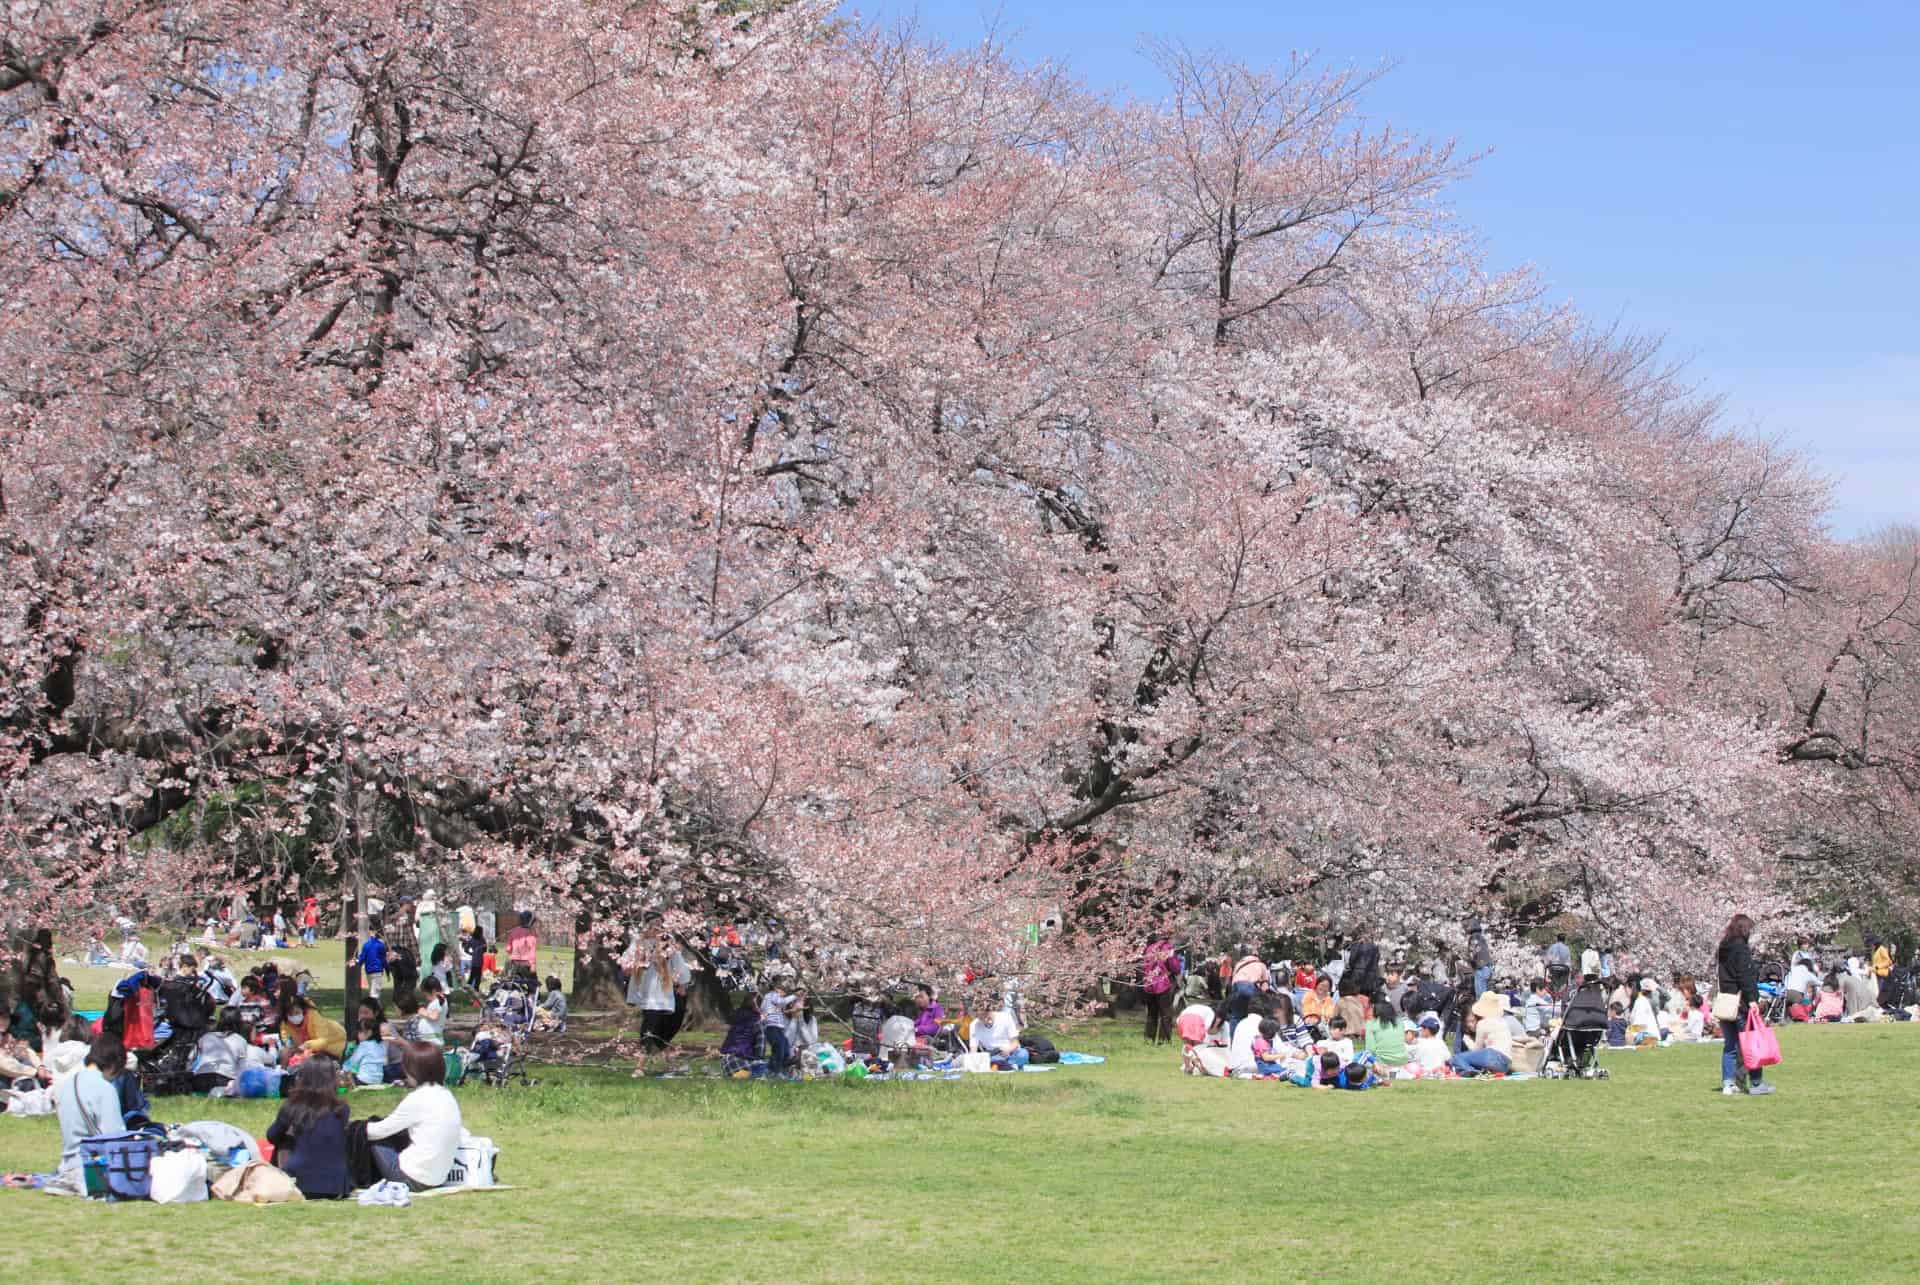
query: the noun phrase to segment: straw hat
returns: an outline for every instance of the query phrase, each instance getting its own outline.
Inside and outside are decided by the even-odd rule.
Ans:
[[[1505,995],[1493,990],[1488,990],[1478,997],[1470,1010],[1473,1016],[1482,1019],[1504,1015],[1510,1010],[1510,1003]]]

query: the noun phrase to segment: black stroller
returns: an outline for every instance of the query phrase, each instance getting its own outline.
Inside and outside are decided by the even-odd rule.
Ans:
[[[852,1004],[849,1019],[852,1030],[852,1052],[858,1056],[877,1056],[879,1049],[879,1033],[887,1015],[884,1006],[870,999],[859,999]]]
[[[1893,966],[1879,988],[1879,1007],[1894,1020],[1907,1020],[1906,1011],[1915,1002],[1915,984],[1912,972],[1904,966]]]
[[[1549,1078],[1571,1078],[1608,1079],[1608,1071],[1598,1065],[1598,1051],[1604,1039],[1608,1015],[1606,990],[1597,980],[1586,980],[1568,995],[1564,1017],[1554,1032],[1542,1065],[1542,1076]]]
[[[199,1039],[211,1027],[214,1006],[206,987],[196,978],[176,977],[159,985],[156,1009],[156,1025],[163,1022],[171,1029],[168,1039],[157,1047],[137,1053],[139,1081],[144,1092],[153,1097],[185,1094],[193,1091],[191,1069]]]

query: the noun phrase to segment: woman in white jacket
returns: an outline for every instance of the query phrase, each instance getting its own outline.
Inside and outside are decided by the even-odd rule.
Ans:
[[[458,1102],[445,1086],[445,1058],[441,1047],[423,1041],[405,1044],[401,1060],[406,1083],[413,1088],[390,1115],[368,1122],[367,1132],[376,1168],[383,1179],[402,1182],[417,1192],[444,1185],[454,1161],[463,1130]]]

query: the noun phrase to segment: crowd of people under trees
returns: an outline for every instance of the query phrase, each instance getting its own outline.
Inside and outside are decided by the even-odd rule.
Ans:
[[[312,975],[291,959],[268,958],[237,976],[225,957],[207,952],[238,941],[247,949],[290,946],[295,928],[309,945],[318,926],[316,900],[309,896],[294,917],[277,910],[267,924],[237,909],[226,925],[211,919],[198,942],[181,941],[156,961],[129,923],[119,954],[106,958],[96,935],[79,962],[124,968],[103,1013],[76,1012],[72,984],[60,971],[50,930],[37,930],[14,971],[16,985],[0,1059],[9,1114],[56,1114],[63,1148],[54,1171],[9,1179],[60,1194],[79,1194],[82,1142],[155,1126],[151,1097],[190,1093],[216,1097],[279,1097],[285,1102],[265,1137],[277,1164],[307,1198],[333,1198],[385,1182],[420,1191],[445,1183],[463,1132],[458,1104],[445,1085],[469,1074],[495,1079],[526,1036],[565,1027],[568,1001],[557,975],[537,980],[538,936],[529,911],[502,937],[499,962],[471,917],[457,942],[441,941],[437,915],[407,915],[403,940],[389,943],[377,918],[355,956],[366,990],[345,1022],[324,1014],[308,993]],[[341,1089],[402,1086],[409,1091],[388,1114],[355,1121]],[[463,990],[476,1001],[481,1019],[466,1049],[450,1049],[446,1031],[454,995]]]
[[[1786,960],[1763,961],[1749,944],[1754,922],[1743,913],[1730,920],[1707,972],[1656,972],[1625,966],[1610,950],[1589,943],[1576,954],[1563,932],[1539,954],[1532,975],[1499,971],[1483,920],[1466,923],[1467,958],[1432,957],[1417,965],[1382,958],[1381,947],[1364,937],[1331,952],[1323,962],[1263,959],[1250,945],[1219,956],[1186,955],[1162,937],[1146,945],[1138,977],[1149,1043],[1182,1042],[1182,1067],[1190,1074],[1283,1080],[1320,1088],[1373,1089],[1400,1080],[1536,1074],[1554,1058],[1557,1034],[1568,1032],[1567,1055],[1575,1060],[1600,1048],[1646,1049],[1682,1042],[1723,1042],[1722,1089],[1726,1094],[1774,1092],[1761,1067],[1748,1067],[1739,1040],[1748,1023],[1902,1021],[1920,1017],[1912,974],[1898,962],[1896,946],[1868,935],[1860,953],[1846,954],[1800,937]]]

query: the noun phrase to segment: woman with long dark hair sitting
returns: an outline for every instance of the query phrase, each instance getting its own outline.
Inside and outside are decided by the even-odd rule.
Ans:
[[[274,1163],[291,1177],[307,1199],[339,1199],[349,1195],[353,1187],[347,1156],[347,1126],[350,1109],[338,1093],[339,1063],[322,1053],[308,1057],[294,1072],[291,1090],[265,1136],[275,1149]]]

